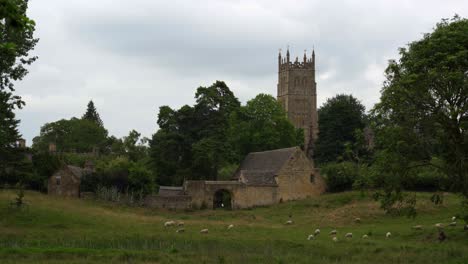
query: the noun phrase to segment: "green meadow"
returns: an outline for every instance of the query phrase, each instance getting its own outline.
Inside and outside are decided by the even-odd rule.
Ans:
[[[429,201],[430,193],[418,193],[418,214],[416,219],[386,215],[370,197],[357,192],[329,194],[316,198],[247,210],[228,211],[222,210],[180,211],[157,210],[131,207],[90,200],[66,199],[28,191],[25,196],[26,206],[20,210],[10,206],[16,195],[14,191],[2,190],[0,194],[0,263],[245,263],[459,263],[468,263],[468,231],[463,231],[463,223],[460,219],[455,227],[445,227],[446,241],[438,242],[438,232],[434,223],[451,223],[451,217],[458,213],[461,198],[453,194],[446,194],[443,205],[434,205]],[[183,221],[185,232],[176,234],[177,227],[163,227],[168,220]],[[322,231],[315,240],[308,241],[307,237],[318,228]],[[333,242],[329,232],[334,229],[338,230],[338,242]],[[423,230],[412,230],[413,225],[423,225]],[[344,236],[349,232],[353,232],[353,238],[347,240]],[[200,229],[209,228],[208,234],[200,234]],[[294,224],[284,225],[290,216]],[[389,239],[384,236],[387,232],[393,233]],[[361,224],[354,221],[355,217],[361,218]],[[235,225],[231,230],[226,229],[229,224]],[[368,239],[361,238],[365,234],[370,234]]]

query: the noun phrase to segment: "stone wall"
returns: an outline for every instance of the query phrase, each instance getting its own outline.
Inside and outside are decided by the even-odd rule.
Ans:
[[[277,177],[278,186],[278,199],[283,201],[303,199],[308,197],[317,196],[325,192],[325,183],[318,170],[314,169],[312,164],[302,152],[296,152],[280,171]]]
[[[70,197],[79,197],[79,187],[80,183],[73,181],[72,177],[73,177],[70,171],[66,169],[61,169],[51,176],[48,181],[48,194],[65,196]],[[57,177],[61,178],[60,179],[60,184],[57,184]]]
[[[169,196],[153,195],[148,195],[145,199],[144,204],[145,202],[145,206],[147,206],[151,208],[156,208],[177,209],[186,209],[191,208],[191,204],[192,198],[188,195]]]

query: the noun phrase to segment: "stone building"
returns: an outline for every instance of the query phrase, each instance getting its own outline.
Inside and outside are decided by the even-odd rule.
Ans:
[[[79,197],[80,189],[80,184],[82,176],[86,173],[86,170],[75,166],[66,165],[53,174],[48,180],[48,194],[55,195],[65,196],[70,197]]]
[[[318,135],[317,93],[316,89],[315,66],[315,53],[313,50],[310,58],[308,58],[305,52],[301,62],[297,56],[294,62],[290,62],[290,54],[288,48],[285,59],[282,57],[281,50],[278,56],[278,73],[277,98],[287,113],[289,119],[296,128],[302,128],[304,131],[304,148],[307,156],[312,159],[313,144]]]
[[[325,191],[325,182],[301,149],[297,147],[260,152],[256,152],[248,154],[235,173],[230,181],[185,181],[182,187],[166,187],[162,186],[158,195],[147,197],[146,204],[151,207],[164,208],[174,208],[178,209],[185,208],[230,208],[237,209],[276,204],[285,201],[296,200],[319,195]]]

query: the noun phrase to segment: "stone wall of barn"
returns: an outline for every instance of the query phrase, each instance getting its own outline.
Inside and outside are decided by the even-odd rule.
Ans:
[[[61,169],[55,173],[49,178],[48,183],[48,194],[55,195],[70,197],[79,197],[79,188],[80,182],[74,182],[72,178],[72,173],[67,169]],[[57,177],[60,177],[60,184],[57,184]]]
[[[277,194],[278,186],[259,186],[243,185],[243,187],[236,190],[233,195],[234,197],[233,209],[248,208],[259,206],[265,206],[275,204],[279,202],[279,199]]]
[[[309,197],[317,196],[325,192],[326,185],[324,180],[320,175],[318,170],[314,168],[310,161],[301,151],[297,151],[283,167],[280,171],[276,179],[278,184],[278,199],[281,201],[285,201],[303,199]]]

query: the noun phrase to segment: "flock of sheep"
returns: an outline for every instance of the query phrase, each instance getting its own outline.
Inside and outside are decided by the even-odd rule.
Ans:
[[[184,226],[184,222],[180,221],[176,222],[177,221],[168,221],[163,224],[166,228],[174,226],[179,227],[176,229],[176,233],[181,233],[185,232]],[[446,237],[443,229],[445,225],[441,223],[438,223],[434,225],[439,231],[439,240],[441,241],[445,240]],[[321,229],[316,229],[313,234],[310,234],[307,238],[307,240],[313,240],[321,233]],[[335,229],[328,234],[332,236],[332,241],[338,242],[337,232],[339,232]],[[452,221],[447,225],[452,227],[457,225],[456,218],[455,216],[451,219]],[[420,225],[416,225],[411,228],[417,230],[422,230],[424,226]],[[344,237],[347,239],[353,238],[353,233],[349,232],[350,233],[346,233]],[[208,229],[200,229],[200,234],[208,234]],[[291,225],[294,223],[291,219],[287,221],[286,220],[285,225]],[[385,236],[387,239],[391,238],[392,234],[391,232],[387,232]],[[361,223],[361,218],[356,218],[353,220],[357,223]],[[227,230],[234,228],[233,224],[227,225]],[[365,239],[369,238],[369,234],[364,234],[361,238]],[[465,225],[463,229],[468,230],[468,225]]]
[[[176,228],[176,233],[181,233],[185,232],[184,223],[183,221],[177,221],[179,222],[173,221],[172,220],[164,223],[164,227],[169,228],[167,227],[177,226],[178,228],[177,230]],[[206,234],[208,233],[208,229],[203,229],[199,231],[202,234]],[[229,230],[233,228],[234,226],[235,225],[231,224],[227,226],[227,230]]]
[[[438,223],[434,225],[438,230],[439,231],[439,235],[438,239],[441,241],[445,240],[446,236],[443,230],[443,229],[445,225],[441,223]],[[313,240],[321,233],[320,229],[316,229],[314,233],[309,235],[306,240]],[[334,242],[338,242],[337,231],[338,230],[332,230],[329,234],[331,235]],[[451,220],[453,220],[447,225],[453,227],[457,225],[456,218],[454,215]],[[353,237],[353,233],[348,232],[350,233],[346,233],[344,237],[347,239],[351,239]],[[416,225],[411,228],[417,230],[422,230],[424,226],[420,225]],[[388,240],[392,235],[392,232],[387,232],[385,236]],[[289,225],[293,224],[293,220],[289,220],[284,224]],[[361,223],[361,219],[359,218],[355,218],[355,222],[357,223]],[[361,238],[365,239],[369,238],[369,235],[365,234]],[[468,230],[468,225],[464,225],[464,230]]]

